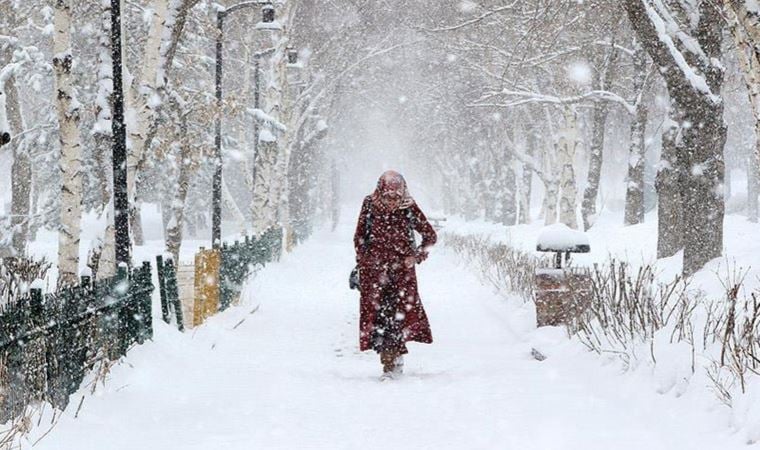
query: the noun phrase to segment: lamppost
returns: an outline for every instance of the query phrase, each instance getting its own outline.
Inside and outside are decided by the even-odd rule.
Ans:
[[[219,247],[221,243],[221,235],[222,173],[223,165],[222,148],[221,125],[222,104],[223,50],[223,30],[225,17],[237,11],[261,6],[262,20],[256,26],[256,30],[281,30],[282,28],[275,20],[275,9],[271,2],[254,0],[240,3],[217,12],[216,72],[216,93],[217,111],[215,125],[215,153],[214,157],[215,165],[212,187],[212,247]],[[258,66],[256,75],[258,78]]]
[[[129,228],[128,213],[129,209],[127,179],[127,173],[126,128],[124,114],[124,104],[122,66],[121,28],[120,0],[111,0],[111,32],[113,93],[112,122],[113,146],[112,157],[114,213],[115,251],[116,264],[120,266],[129,266],[131,261],[130,254]]]

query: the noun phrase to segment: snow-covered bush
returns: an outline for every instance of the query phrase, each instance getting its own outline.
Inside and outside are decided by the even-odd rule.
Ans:
[[[574,325],[572,330],[588,348],[598,353],[611,353],[620,356],[627,368],[631,365],[641,347],[650,347],[648,353],[656,361],[652,347],[660,330],[667,329],[669,334],[667,341],[671,343],[686,340],[694,343],[693,314],[700,298],[688,293],[688,284],[680,276],[669,283],[658,282],[652,265],[648,265],[633,269],[627,264],[613,259],[609,263],[594,266],[590,271],[591,291],[587,308]]]
[[[47,273],[52,265],[46,259],[36,260],[28,258],[8,257],[10,258],[0,258],[0,305],[4,305],[12,302],[22,296],[27,294],[29,288],[34,281],[40,279],[45,279]]]
[[[444,243],[470,262],[476,264],[485,281],[490,282],[500,293],[517,293],[525,302],[533,299],[534,283],[534,277],[536,269],[547,265],[549,261],[524,252],[505,244],[492,242],[488,237],[480,235],[463,236],[451,233],[442,233]]]
[[[669,281],[663,281],[652,264],[636,268],[613,259],[589,269],[591,291],[585,311],[567,325],[568,332],[592,351],[622,361],[624,370],[645,370],[651,372],[658,393],[674,392],[678,397],[687,390],[693,377],[700,379],[716,396],[720,402],[732,408],[733,426],[747,433],[748,442],[760,441],[760,433],[751,417],[760,417],[760,403],[754,400],[760,397],[760,369],[760,291],[742,295],[743,276],[735,269],[719,275],[725,288],[725,297],[706,296],[701,290],[690,287],[689,280],[679,276]],[[481,235],[460,235],[447,231],[442,234],[444,245],[451,248],[476,269],[483,278],[506,296],[514,298],[515,294],[527,302],[534,299],[534,275],[537,268],[546,266],[547,261]]]

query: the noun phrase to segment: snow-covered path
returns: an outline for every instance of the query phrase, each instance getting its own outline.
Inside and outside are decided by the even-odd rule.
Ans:
[[[322,231],[277,263],[265,268],[248,288],[242,305],[215,317],[199,329],[183,335],[163,325],[158,326],[155,341],[131,351],[126,363],[114,368],[110,381],[92,397],[86,397],[77,419],[73,418],[79,395],[55,427],[35,448],[54,449],[503,449],[527,450],[594,449],[678,450],[746,448],[729,433],[721,418],[672,395],[659,395],[636,379],[618,375],[613,365],[601,366],[599,358],[584,352],[555,329],[534,330],[532,308],[500,298],[458,262],[457,256],[438,247],[419,271],[422,298],[431,321],[435,341],[433,345],[412,344],[406,360],[406,375],[400,380],[379,383],[380,365],[376,354],[357,352],[357,292],[347,290],[347,275],[353,261],[349,224],[334,233]],[[529,355],[533,345],[550,355],[540,363]]]

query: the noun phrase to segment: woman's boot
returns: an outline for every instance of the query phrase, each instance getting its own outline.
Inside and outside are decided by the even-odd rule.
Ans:
[[[380,380],[392,378],[395,374],[396,364],[395,364],[397,356],[394,352],[383,351],[380,355],[381,362],[383,366],[383,374]]]

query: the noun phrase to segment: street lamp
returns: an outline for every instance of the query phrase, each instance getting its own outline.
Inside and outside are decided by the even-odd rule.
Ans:
[[[281,25],[275,21],[275,10],[273,4],[269,1],[246,1],[218,11],[217,16],[216,68],[216,78],[215,76],[217,111],[215,125],[215,149],[214,160],[215,168],[212,186],[212,247],[219,247],[221,243],[221,236],[222,172],[223,166],[221,129],[223,60],[223,34],[225,17],[239,10],[261,7],[262,19],[255,28],[259,30],[282,30]]]

